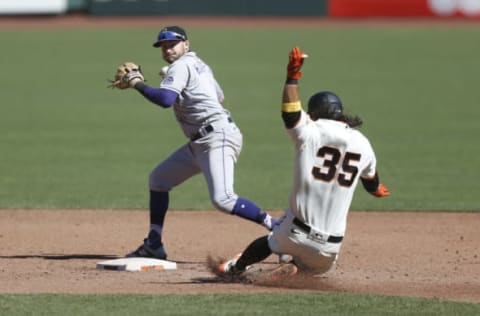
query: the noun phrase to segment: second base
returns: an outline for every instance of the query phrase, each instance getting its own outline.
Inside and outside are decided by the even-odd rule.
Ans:
[[[133,258],[123,258],[105,261],[97,263],[96,268],[103,270],[132,271],[136,271],[169,270],[176,270],[177,266],[175,262],[157,259],[149,258],[145,258],[135,257]]]

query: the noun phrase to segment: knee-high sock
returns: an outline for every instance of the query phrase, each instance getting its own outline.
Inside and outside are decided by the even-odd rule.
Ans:
[[[248,266],[258,262],[262,261],[272,254],[272,252],[268,244],[268,235],[259,238],[253,241],[243,252],[241,256],[238,260],[236,264],[236,268],[241,271],[245,270],[246,266]]]
[[[169,192],[159,192],[150,190],[150,232],[147,238],[150,246],[156,248],[162,245],[162,232],[165,218],[169,205]]]

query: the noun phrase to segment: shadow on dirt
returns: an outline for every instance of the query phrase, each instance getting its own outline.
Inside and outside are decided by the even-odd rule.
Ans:
[[[0,259],[39,259],[37,258],[48,260],[60,260],[83,259],[112,259],[121,258],[115,255],[93,254],[46,254],[42,255],[20,255],[4,256],[0,256]]]

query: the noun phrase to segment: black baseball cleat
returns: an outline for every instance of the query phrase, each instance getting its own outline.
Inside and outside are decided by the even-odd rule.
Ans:
[[[130,258],[135,257],[153,258],[162,260],[166,260],[167,256],[167,254],[162,244],[160,247],[154,249],[146,244],[146,239],[143,244],[139,246],[136,250],[127,254],[126,257]]]

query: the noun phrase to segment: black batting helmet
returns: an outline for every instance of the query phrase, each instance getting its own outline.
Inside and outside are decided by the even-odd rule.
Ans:
[[[343,111],[343,107],[342,103],[340,99],[335,93],[327,91],[323,91],[315,94],[311,96],[308,102],[308,113],[313,120],[316,120],[320,118],[338,120],[342,117]]]

